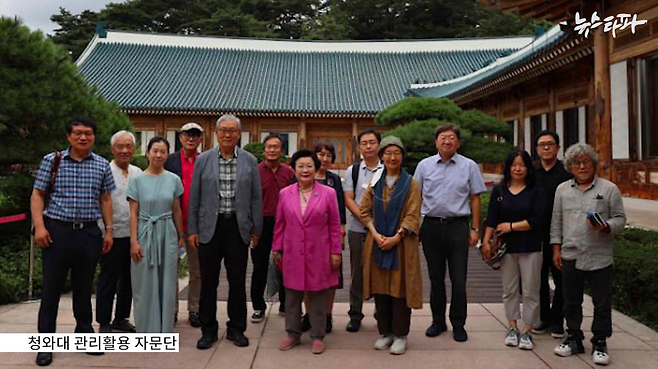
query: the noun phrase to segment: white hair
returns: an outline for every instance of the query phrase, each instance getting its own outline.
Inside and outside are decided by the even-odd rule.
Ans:
[[[581,143],[577,143],[570,146],[565,153],[564,157],[566,168],[570,167],[574,159],[580,156],[585,155],[589,156],[593,163],[595,172],[598,168],[599,160],[598,155],[593,147],[587,144]]]
[[[129,131],[125,130],[121,130],[117,132],[111,137],[111,146],[115,145],[117,139],[124,135],[129,135],[133,144],[133,146],[136,146],[136,139],[133,133]]]
[[[241,122],[239,118],[233,115],[229,114],[225,114],[218,118],[217,122],[216,120],[216,125],[215,130],[218,130],[221,122],[226,121],[233,121],[237,122],[238,126],[238,128],[241,132],[242,129],[241,126]]]

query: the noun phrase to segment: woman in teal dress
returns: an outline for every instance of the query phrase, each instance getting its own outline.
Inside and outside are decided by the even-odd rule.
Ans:
[[[131,252],[132,262],[131,273],[136,331],[140,333],[168,333],[173,331],[175,309],[178,248],[184,246],[180,198],[184,192],[180,178],[174,174],[164,170],[164,164],[168,156],[169,142],[162,137],[155,137],[148,142],[147,156],[150,164],[144,172],[129,183],[127,194],[130,205]]]

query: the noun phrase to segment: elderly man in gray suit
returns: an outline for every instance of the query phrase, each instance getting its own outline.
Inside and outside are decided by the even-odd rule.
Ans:
[[[236,147],[241,135],[241,124],[239,118],[232,115],[223,115],[217,120],[215,131],[219,146],[199,155],[195,163],[189,203],[188,228],[189,244],[198,247],[202,282],[199,311],[202,331],[202,336],[197,345],[197,349],[208,349],[218,340],[217,301],[217,292],[221,262],[224,258],[229,285],[227,339],[233,341],[236,346],[244,347],[249,345],[249,341],[244,335],[247,319],[246,292],[246,272],[250,239],[255,247],[258,243],[262,228],[262,209],[261,188],[256,158],[248,152]]]

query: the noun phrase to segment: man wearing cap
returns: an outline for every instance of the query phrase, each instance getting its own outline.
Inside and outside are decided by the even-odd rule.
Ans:
[[[435,131],[435,138],[438,154],[422,160],[418,165],[414,176],[421,186],[422,198],[421,213],[424,217],[420,232],[421,240],[428,266],[431,284],[430,303],[433,319],[431,326],[426,331],[426,336],[435,337],[447,330],[445,319],[446,304],[445,275],[447,262],[452,288],[452,293],[449,317],[453,328],[453,339],[458,342],[464,342],[468,338],[464,327],[467,314],[466,286],[467,266],[469,247],[476,246],[479,236],[480,212],[480,193],[487,191],[484,181],[477,165],[474,161],[457,153],[460,146],[460,128],[452,124],[444,124]],[[472,227],[467,219],[472,213]]]
[[[198,148],[203,140],[203,129],[198,123],[190,122],[181,127],[179,137],[182,149],[169,156],[165,164],[165,169],[177,175],[181,178],[184,189],[181,206],[182,210],[183,226],[183,231],[187,234],[188,220],[188,210],[191,186],[195,162],[198,154]],[[201,277],[197,249],[187,244],[186,251],[188,262],[189,281],[188,288],[188,317],[190,325],[197,328],[201,326],[199,318],[199,304],[201,285]],[[176,299],[176,317],[178,314],[178,295]],[[176,289],[178,294],[178,285]]]

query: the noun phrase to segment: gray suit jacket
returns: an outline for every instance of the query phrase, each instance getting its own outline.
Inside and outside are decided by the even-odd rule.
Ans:
[[[204,152],[197,157],[194,168],[194,172],[191,186],[188,213],[188,234],[199,234],[199,242],[204,243],[209,243],[214,235],[217,222],[220,198],[219,187],[219,149],[216,145],[213,149]],[[251,234],[260,236],[262,229],[262,199],[260,178],[256,158],[245,150],[237,148],[237,164],[235,200],[236,214],[240,235],[245,244],[249,244]]]

